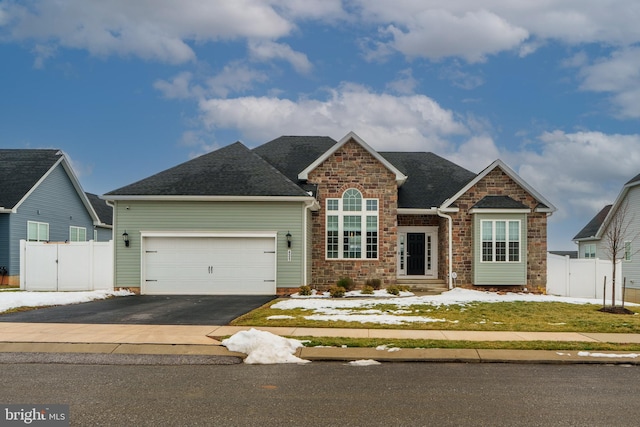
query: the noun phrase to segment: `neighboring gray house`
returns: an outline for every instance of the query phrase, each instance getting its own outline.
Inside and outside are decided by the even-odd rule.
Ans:
[[[98,195],[90,193],[85,193],[94,210],[98,218],[99,222],[94,228],[92,236],[87,236],[88,241],[92,239],[97,242],[107,241],[112,240],[113,230],[112,231],[113,217],[113,210],[112,206],[108,205],[106,201],[100,198]]]
[[[61,242],[70,241],[86,241],[94,238],[94,230],[101,228],[109,229],[110,225],[101,221],[80,184],[63,152],[56,149],[0,149],[0,271],[5,272],[2,284],[18,285],[20,265],[20,240]],[[107,241],[106,233],[98,232]]]
[[[434,154],[421,152],[377,152],[352,131],[339,141],[319,136],[283,136],[251,150],[238,142],[199,157],[102,196],[114,205],[115,286],[150,294],[287,294],[306,284],[325,289],[346,275],[362,286],[369,279],[379,279],[383,286],[398,284],[445,289],[451,285],[540,289],[546,287],[547,217],[556,209],[503,162],[496,160],[478,175]]]
[[[640,302],[640,173],[624,184],[623,188],[612,205],[608,205],[601,209],[573,239],[578,245],[578,258],[597,258],[611,260],[611,255],[608,246],[607,232],[616,216],[622,215],[622,222],[625,232],[621,239],[623,247],[618,256],[621,261],[622,277],[626,279],[626,301]]]

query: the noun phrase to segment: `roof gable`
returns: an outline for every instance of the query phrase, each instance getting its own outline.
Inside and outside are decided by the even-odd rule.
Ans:
[[[591,239],[596,238],[597,234],[605,220],[613,205],[608,205],[603,208],[591,219],[587,225],[574,236],[573,240],[578,240]]]
[[[634,187],[640,185],[640,173],[625,183],[622,189],[613,204],[605,206],[583,229],[575,236],[573,240],[577,240],[600,239],[602,236],[609,222],[623,203],[629,191]],[[594,221],[599,221],[595,230],[596,224]],[[588,237],[586,233],[591,233]]]
[[[98,217],[64,153],[57,149],[0,149],[0,181],[3,185],[0,191],[0,211],[5,211],[15,212],[19,207],[29,196],[58,166],[62,167],[94,223],[99,223]]]
[[[525,181],[503,162],[499,158],[482,171],[473,179],[469,182],[452,197],[443,204],[442,208],[449,208],[459,198],[496,168],[500,168],[504,173],[539,202],[539,204],[536,208],[536,211],[541,212],[554,212],[556,209],[551,203]]]
[[[400,187],[407,179],[407,177],[381,155],[367,144],[357,135],[353,132],[349,132],[347,135],[325,152],[312,163],[299,173],[298,178],[301,180],[307,180],[309,173],[315,169],[337,151],[349,141],[353,140],[363,148],[392,173],[395,175],[396,181]]]
[[[11,209],[15,209],[20,203],[33,189],[42,179],[50,171],[60,162],[63,157],[63,153],[59,150],[55,149],[0,149],[0,181],[2,184],[0,191],[0,208]]]
[[[118,198],[112,196],[308,196],[308,194],[259,156],[240,143],[240,141],[183,163],[142,180],[108,193],[104,197],[108,199]]]

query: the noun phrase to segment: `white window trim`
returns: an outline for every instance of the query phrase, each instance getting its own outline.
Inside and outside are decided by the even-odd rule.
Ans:
[[[69,241],[72,242],[80,242],[87,241],[87,231],[86,227],[73,226],[69,226]],[[80,240],[79,237],[79,233],[82,229],[84,232],[84,236],[85,236],[84,240]],[[78,240],[73,240],[72,238],[74,229],[78,235]]]
[[[480,226],[480,262],[490,264],[490,263],[501,264],[509,263],[512,264],[518,264],[523,262],[522,245],[522,221],[518,219],[482,219]],[[505,261],[496,261],[496,230],[495,223],[498,222],[506,222],[505,231],[506,246]],[[518,222],[518,261],[509,261],[509,222]],[[485,261],[483,251],[483,224],[486,222],[492,222],[492,261]]]
[[[343,211],[343,197],[340,198],[327,198],[325,201],[325,231],[324,235],[325,255],[325,260],[330,261],[359,260],[369,260],[374,261],[379,259],[380,249],[380,203],[379,199],[361,197],[361,211]],[[344,257],[344,216],[360,216],[361,237],[360,244],[360,258]],[[338,258],[333,258],[329,257],[328,238],[328,217],[338,217]],[[377,235],[376,250],[376,258],[367,258],[367,216],[376,216],[376,231]],[[327,208],[330,200],[338,201],[338,210],[328,210]],[[377,210],[367,211],[367,201],[376,201]],[[343,192],[343,194],[353,188],[349,188]],[[357,190],[362,195],[361,191]]]
[[[582,257],[585,259],[595,259],[597,254],[597,247],[595,243],[587,243],[583,245],[583,250]],[[593,248],[593,252],[590,251],[591,248]],[[594,256],[586,256],[592,254]]]
[[[44,222],[32,221],[27,221],[27,241],[49,241],[50,239],[50,230],[49,223]],[[37,225],[36,226],[37,236],[36,240],[30,240],[29,235],[29,229],[31,224]],[[46,238],[41,238],[40,233],[40,226],[42,225],[46,225],[47,227],[47,233]]]
[[[630,241],[625,241],[624,244],[624,254],[623,258],[625,262],[630,262],[632,259],[632,242]]]

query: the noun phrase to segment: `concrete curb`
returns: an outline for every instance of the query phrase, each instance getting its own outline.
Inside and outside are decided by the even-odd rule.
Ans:
[[[605,351],[591,352],[548,350],[498,350],[476,349],[437,349],[387,348],[379,350],[375,348],[333,347],[304,347],[297,350],[296,355],[302,359],[313,361],[332,361],[347,362],[359,360],[374,360],[382,362],[481,363],[527,363],[550,364],[609,364],[640,365],[640,354],[631,352],[619,352]],[[169,360],[176,360],[170,364],[205,363],[209,360],[227,358],[230,363],[238,363],[246,358],[246,354],[229,351],[226,347],[218,345],[150,344],[64,343],[39,343],[5,342],[0,344],[0,362],[8,360],[20,360],[18,355],[23,354],[25,363],[34,363],[47,357],[55,363],[71,363],[69,362],[55,362],[55,360],[68,360],[59,355],[75,355],[74,360],[100,363],[112,360],[117,364],[138,364],[133,356],[141,356],[145,360],[157,361],[161,364],[163,355]]]
[[[550,364],[609,364],[640,365],[640,354],[629,352],[589,352],[545,350],[494,350],[472,349],[395,349],[377,350],[373,348],[300,348],[296,355],[302,359],[314,361],[338,361],[375,360],[381,362],[435,362],[466,363],[527,363]]]

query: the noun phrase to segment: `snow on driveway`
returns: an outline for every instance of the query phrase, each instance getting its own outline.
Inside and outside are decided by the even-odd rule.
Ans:
[[[0,293],[0,313],[14,308],[25,307],[36,307],[62,305],[74,304],[113,297],[129,296],[134,294],[126,290],[112,291],[103,290],[80,292],[45,292],[15,291],[5,290]]]

